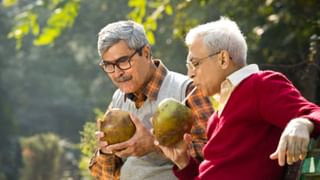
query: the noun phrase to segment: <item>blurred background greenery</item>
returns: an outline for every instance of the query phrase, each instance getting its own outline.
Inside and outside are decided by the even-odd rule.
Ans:
[[[108,105],[115,88],[98,66],[99,58],[96,48],[97,34],[102,27],[111,22],[119,20],[132,19],[143,24],[146,28],[149,40],[153,43],[153,56],[162,59],[169,69],[186,74],[185,61],[187,51],[183,41],[186,32],[195,25],[219,19],[220,16],[226,16],[237,21],[247,39],[249,49],[248,54],[248,63],[258,63],[262,69],[272,69],[285,73],[307,99],[319,105],[320,101],[320,10],[320,4],[318,0],[215,0],[121,0],[113,1],[93,0],[0,0],[0,135],[1,139],[0,150],[0,180],[9,180],[22,179],[26,180],[91,179],[87,170],[89,159],[95,145],[94,136],[96,118],[102,115]]]

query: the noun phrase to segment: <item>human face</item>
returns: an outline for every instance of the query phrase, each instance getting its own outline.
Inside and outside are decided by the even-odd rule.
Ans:
[[[219,93],[220,89],[220,85],[223,80],[223,72],[220,66],[220,52],[210,54],[203,42],[201,37],[197,38],[189,48],[188,61],[187,59],[188,69],[188,74],[193,80],[195,85],[201,90],[204,95],[209,96]]]
[[[112,81],[122,92],[127,93],[132,93],[136,92],[142,88],[145,82],[149,77],[150,68],[152,61],[148,59],[148,57],[144,55],[149,53],[149,49],[146,47],[142,48],[141,53],[143,54],[136,53],[135,54],[136,50],[130,49],[125,41],[120,41],[114,45],[104,52],[102,56],[104,63],[115,64],[113,72],[107,72],[108,76]],[[130,68],[119,68],[119,60],[124,59],[130,58]]]

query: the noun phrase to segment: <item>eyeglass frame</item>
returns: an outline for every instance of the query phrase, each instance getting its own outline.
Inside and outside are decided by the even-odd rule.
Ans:
[[[132,67],[131,62],[131,61],[133,57],[137,53],[141,54],[141,52],[144,46],[142,46],[142,47],[135,50],[134,53],[133,53],[129,56],[123,56],[117,59],[113,62],[109,62],[102,59],[99,64],[99,65],[104,72],[109,73],[114,73],[115,71],[115,65],[118,69],[123,70],[127,70],[131,68]],[[120,67],[119,63],[125,63],[123,62],[128,62],[128,67],[124,68]],[[107,71],[106,68],[107,70],[107,65],[112,65],[113,69],[112,71]]]
[[[202,63],[199,63],[205,59],[210,58],[221,53],[221,51],[220,51],[213,53],[208,55],[208,56],[200,58],[196,58],[194,57],[189,60],[189,59],[187,60],[186,67],[189,69],[194,70]],[[193,63],[193,60],[197,60],[196,65]]]

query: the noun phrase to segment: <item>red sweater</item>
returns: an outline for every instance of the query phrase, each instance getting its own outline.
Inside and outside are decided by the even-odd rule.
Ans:
[[[298,117],[304,117],[313,121],[315,125],[314,133],[320,133],[320,108],[314,104],[307,101],[298,91],[286,77],[281,74],[270,71],[260,71],[251,75],[240,83],[232,93],[220,117],[215,112],[209,119],[207,130],[208,142],[203,150],[205,159],[200,165],[195,160],[191,159],[187,167],[179,171],[174,166],[174,173],[180,179],[231,180],[239,179],[250,180],[276,180],[282,178],[284,169],[278,165],[277,160],[272,160],[268,157],[276,150],[282,132],[288,122],[292,119]]]

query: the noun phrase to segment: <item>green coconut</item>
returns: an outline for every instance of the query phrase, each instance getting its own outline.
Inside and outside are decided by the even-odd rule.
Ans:
[[[100,121],[100,131],[104,132],[104,137],[100,140],[105,141],[109,144],[109,145],[123,142],[129,140],[134,134],[136,130],[136,128],[130,117],[129,113],[125,111],[118,109],[110,109],[105,113],[104,117]]]
[[[168,146],[172,146],[182,140],[185,133],[190,133],[192,126],[194,120],[192,111],[189,108],[178,101],[172,98],[166,98],[160,102],[152,119],[153,127],[153,132],[156,138],[160,145]]]

